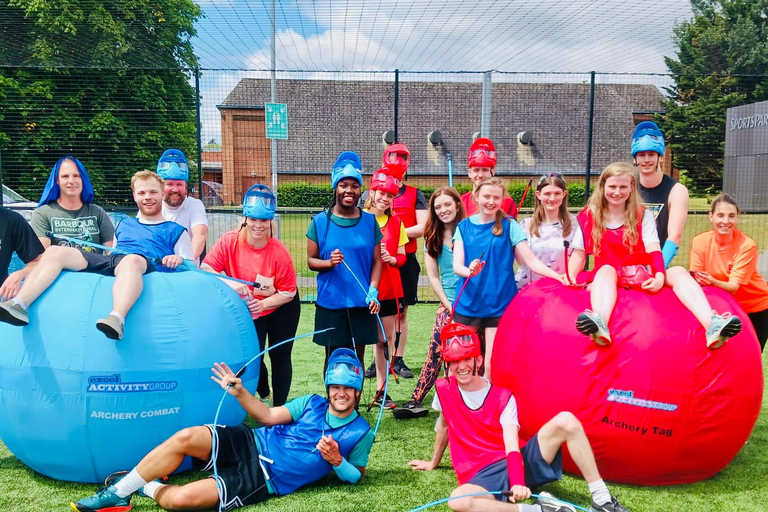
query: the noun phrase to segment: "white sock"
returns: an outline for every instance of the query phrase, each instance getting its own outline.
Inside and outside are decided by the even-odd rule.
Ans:
[[[593,501],[598,505],[602,505],[611,502],[611,496],[609,491],[605,483],[602,479],[598,480],[587,484],[592,495]]]
[[[143,493],[149,497],[153,499],[155,498],[155,494],[159,488],[164,486],[167,484],[163,484],[154,480],[144,485]]]
[[[22,300],[17,297],[15,297],[11,299],[11,301],[12,303],[20,306],[26,311],[27,310],[27,306]]]
[[[111,311],[110,314],[116,317],[120,320],[121,324],[124,325],[125,321],[125,317],[119,313],[115,311]]]
[[[147,481],[140,476],[136,469],[133,469],[124,477],[118,482],[114,486],[116,489],[117,496],[122,498],[128,496],[147,484]]]
[[[517,504],[518,506],[519,512],[542,512],[541,507],[538,505],[521,504]]]

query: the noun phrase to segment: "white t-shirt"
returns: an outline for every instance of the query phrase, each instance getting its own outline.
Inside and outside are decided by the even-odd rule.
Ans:
[[[656,243],[660,243],[655,220],[653,215],[650,210],[645,209],[642,221],[642,238],[646,252],[650,252],[648,248],[650,244]],[[582,231],[580,229],[575,235],[570,245],[575,249],[584,250],[584,240]],[[606,229],[616,229],[621,228],[624,224],[618,225],[606,224]]]
[[[192,228],[198,225],[208,226],[208,222],[205,208],[201,200],[193,197],[187,196],[180,206],[176,208],[171,208],[164,201],[162,207],[162,214],[165,219],[178,223],[187,229],[191,237]]]
[[[476,410],[482,407],[491,388],[491,383],[484,377],[480,377],[485,383],[484,387],[476,391],[466,391],[459,387],[459,390],[466,406],[472,410]],[[500,424],[503,426],[515,426],[519,427],[516,400],[512,394],[507,404],[500,417]],[[437,391],[435,392],[432,404],[432,408],[437,411],[442,411],[442,409]]]

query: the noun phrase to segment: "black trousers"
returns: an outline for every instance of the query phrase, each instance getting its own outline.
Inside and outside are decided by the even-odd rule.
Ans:
[[[259,340],[260,350],[264,350],[268,341],[270,347],[288,339],[295,337],[299,321],[301,308],[298,293],[290,302],[279,307],[273,312],[254,321]],[[273,406],[280,406],[286,403],[289,393],[292,380],[292,366],[291,355],[294,341],[292,341],[267,352],[270,361],[273,398]],[[264,399],[270,392],[269,378],[270,374],[262,356],[257,393]]]
[[[752,323],[757,335],[757,337],[761,347],[761,351],[763,351],[766,344],[766,340],[768,340],[768,310],[765,310],[747,314]]]

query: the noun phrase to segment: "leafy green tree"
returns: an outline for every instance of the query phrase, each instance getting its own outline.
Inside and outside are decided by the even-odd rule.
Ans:
[[[674,39],[678,49],[676,59],[665,58],[676,85],[667,89],[670,98],[666,103],[667,117],[660,121],[673,151],[674,164],[681,172],[682,180],[695,193],[721,190],[727,108],[768,99],[768,0],[692,0],[693,19],[679,24],[674,31]]]
[[[190,40],[195,33],[194,22],[202,13],[191,0],[130,0],[101,2],[93,0],[59,0],[53,3],[34,0],[0,0],[0,105],[0,139],[4,182],[30,198],[38,198],[52,165],[64,154],[72,154],[84,162],[94,183],[98,200],[116,203],[130,202],[128,177],[138,170],[152,167],[164,148],[179,147],[191,156],[195,154],[195,90],[190,84],[191,69],[197,64]]]

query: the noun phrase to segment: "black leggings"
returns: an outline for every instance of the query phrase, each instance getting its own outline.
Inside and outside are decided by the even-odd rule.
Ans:
[[[756,332],[758,341],[759,341],[761,348],[761,353],[764,349],[766,344],[766,340],[768,340],[768,310],[765,310],[747,314]]]
[[[279,307],[272,313],[254,320],[261,350],[265,350],[267,339],[270,347],[295,336],[297,330],[301,309],[298,293],[290,302]],[[273,406],[280,406],[286,404],[292,381],[292,367],[291,354],[294,341],[292,341],[268,352],[271,365],[273,400]],[[262,356],[257,393],[263,398],[269,395],[270,390],[269,381],[269,374]]]

